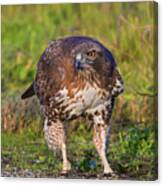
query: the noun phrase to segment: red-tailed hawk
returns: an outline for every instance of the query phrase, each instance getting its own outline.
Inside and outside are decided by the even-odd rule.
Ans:
[[[114,59],[110,51],[99,42],[96,40],[88,37],[76,36],[58,39],[51,42],[43,53],[38,63],[36,77],[32,84],[25,92],[22,96],[22,100],[35,94],[38,97],[42,111],[45,117],[44,129],[45,139],[49,147],[53,150],[57,149],[61,150],[63,159],[63,173],[67,173],[71,168],[70,163],[67,158],[66,149],[66,136],[64,128],[68,121],[82,116],[89,119],[93,126],[93,141],[104,166],[104,173],[113,173],[106,157],[107,144],[108,146],[110,121],[115,97],[123,91],[123,82],[118,70]]]

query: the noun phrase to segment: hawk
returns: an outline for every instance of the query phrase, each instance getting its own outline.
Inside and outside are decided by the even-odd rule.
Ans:
[[[35,79],[29,88],[24,93],[22,96],[23,99],[36,95],[39,100],[41,109],[45,118],[44,125],[44,134],[48,147],[54,151],[57,150],[62,151],[63,165],[62,173],[67,173],[71,169],[71,165],[67,158],[66,143],[66,133],[65,128],[68,124],[68,121],[81,117],[88,118],[92,125],[93,135],[93,141],[103,165],[105,174],[109,174],[113,172],[106,157],[106,152],[109,140],[109,134],[110,122],[115,98],[121,93],[123,92],[123,80],[117,68],[117,66],[112,54],[105,46],[95,39],[89,37],[79,36],[73,36],[69,37],[61,38],[50,42],[48,46],[40,57],[37,67],[37,73]]]

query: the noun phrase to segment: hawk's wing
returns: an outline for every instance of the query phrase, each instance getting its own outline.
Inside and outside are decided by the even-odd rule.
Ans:
[[[25,99],[34,95],[35,95],[34,86],[34,82],[33,82],[22,95],[21,98],[24,99]]]

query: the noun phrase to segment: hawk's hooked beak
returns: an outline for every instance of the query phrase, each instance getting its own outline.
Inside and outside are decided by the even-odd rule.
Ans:
[[[75,67],[78,71],[79,70],[83,68],[82,64],[80,60],[76,60],[75,63]]]
[[[88,60],[85,58],[79,53],[80,54],[77,54],[75,61],[75,67],[77,70],[81,70],[85,68],[89,67],[89,64],[90,66],[93,62],[89,60]]]
[[[79,54],[76,56],[75,63],[75,68],[78,70],[85,68],[84,67],[85,62],[84,61],[82,58],[82,56],[83,55]]]

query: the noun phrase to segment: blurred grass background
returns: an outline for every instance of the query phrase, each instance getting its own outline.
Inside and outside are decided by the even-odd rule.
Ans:
[[[2,142],[2,172],[7,171],[11,172],[16,169],[28,169],[34,172],[40,171],[44,172],[44,176],[55,174],[61,167],[60,161],[47,148],[43,140],[43,122],[36,97],[25,101],[20,100],[20,95],[34,79],[36,71],[36,65],[42,52],[46,47],[49,41],[60,37],[72,35],[85,35],[93,37],[97,39],[110,49],[114,56],[117,62],[125,83],[125,92],[117,99],[113,115],[113,123],[108,157],[114,170],[121,174],[125,174],[134,179],[152,180],[157,178],[157,51],[156,4],[153,2],[146,2],[126,3],[65,4],[37,5],[18,5],[2,6],[2,72],[1,76],[2,80]],[[85,123],[81,122],[78,128],[79,122],[74,122],[70,125],[68,133],[70,158],[73,163],[73,168],[78,172],[98,172],[102,170],[98,157],[91,140],[91,131]]]

